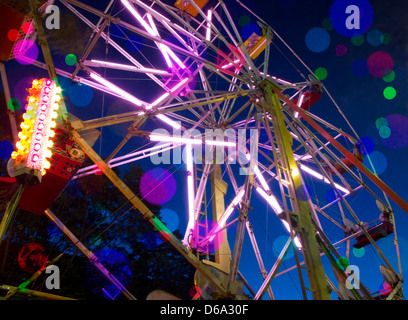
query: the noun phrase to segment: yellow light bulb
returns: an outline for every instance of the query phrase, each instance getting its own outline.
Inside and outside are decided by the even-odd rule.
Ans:
[[[49,137],[54,137],[55,136],[55,132],[52,130],[50,130],[49,133]]]
[[[56,126],[56,122],[55,121],[51,121],[50,123],[50,127],[53,128],[57,127]]]
[[[297,168],[293,168],[292,170],[292,174],[291,174],[293,178],[294,178],[299,175],[299,170]]]
[[[13,159],[17,159],[16,158],[18,154],[16,151],[13,151],[11,154],[11,158]]]

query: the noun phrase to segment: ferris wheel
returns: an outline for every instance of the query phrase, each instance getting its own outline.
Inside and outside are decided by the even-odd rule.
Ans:
[[[387,294],[388,299],[402,299],[402,274],[389,261],[375,242],[387,236],[396,237],[396,228],[389,198],[408,213],[408,205],[362,163],[369,157],[364,144],[324,85],[269,24],[239,1],[183,0],[173,1],[151,0],[111,0],[103,10],[91,6],[87,1],[60,0],[57,4],[65,7],[92,31],[85,50],[76,62],[74,72],[53,68],[51,56],[44,54],[45,64],[33,60],[32,65],[51,70],[51,77],[58,75],[90,87],[95,91],[133,105],[135,111],[85,119],[72,118],[61,100],[57,127],[69,135],[76,147],[71,156],[81,164],[85,154],[96,164],[74,171],[69,179],[104,173],[153,226],[196,268],[195,283],[201,292],[200,299],[276,299],[280,288],[272,289],[277,277],[296,269],[302,299],[373,299],[377,296],[358,279],[358,274],[349,262],[351,251],[371,246],[382,261],[380,271],[391,288]],[[150,158],[153,164],[165,168],[178,161],[186,168],[187,173],[182,190],[186,203],[184,239],[180,241],[118,177],[111,168]],[[128,132],[105,160],[97,153],[81,134],[88,131],[118,124],[128,124]],[[276,74],[270,61],[284,50],[300,65],[295,78],[289,80],[284,73]],[[113,26],[137,36],[149,50],[148,55],[133,51],[119,43],[109,32]],[[260,247],[266,232],[269,236],[274,232],[284,235],[285,240],[276,257],[264,256]],[[314,111],[319,108],[322,97],[330,98],[331,108],[348,127],[343,130]],[[255,30],[247,35],[240,32],[235,11],[240,9],[257,22]],[[135,152],[122,153],[129,139],[136,136],[144,137],[145,144]],[[100,269],[129,300],[135,297],[100,265]],[[35,14],[33,22],[40,40],[46,44],[46,32],[38,24],[39,14]],[[96,49],[99,41],[115,53],[105,56]],[[64,230],[57,213],[46,210],[46,214]],[[294,258],[292,267],[281,271],[289,254]],[[367,209],[360,213],[361,206],[353,205],[364,200]],[[141,79],[135,87],[129,80],[134,77]],[[267,219],[273,221],[274,228],[263,224]],[[66,235],[75,242],[73,234],[65,230]]]

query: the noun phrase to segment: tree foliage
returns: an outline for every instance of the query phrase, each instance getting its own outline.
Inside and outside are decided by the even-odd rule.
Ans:
[[[150,292],[157,289],[165,290],[183,299],[191,299],[188,292],[193,285],[194,268],[176,251],[172,245],[162,238],[124,196],[104,175],[93,174],[82,178],[72,180],[53,204],[50,209],[85,246],[94,253],[106,268],[138,299],[145,299]],[[18,255],[25,244],[36,243],[44,247],[50,261],[57,258],[53,263],[59,267],[61,279],[59,290],[48,290],[45,286],[46,274],[42,275],[26,288],[79,299],[106,299],[110,296],[116,299],[125,299],[88,260],[64,234],[44,215],[36,215],[18,208],[0,249],[0,283],[17,286],[31,277],[32,273],[23,270],[18,260]],[[139,165],[131,165],[129,169],[123,173],[118,170],[116,172],[136,195],[140,197],[139,183],[144,172]],[[153,213],[160,218],[160,206],[145,202]],[[6,161],[2,160],[1,175],[7,176],[5,165]],[[1,109],[2,122],[9,120],[4,115],[6,107]],[[182,235],[177,230],[173,233],[181,240]],[[0,140],[11,138],[1,131],[3,135]],[[3,208],[0,214],[4,213],[5,204],[3,200]],[[88,159],[84,166],[91,164]]]

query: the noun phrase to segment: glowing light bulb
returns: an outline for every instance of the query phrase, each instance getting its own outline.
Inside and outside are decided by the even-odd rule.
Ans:
[[[292,174],[291,174],[293,178],[294,178],[299,175],[299,170],[297,168],[293,168],[292,170]]]
[[[51,165],[49,161],[44,161],[43,167],[46,169],[48,169],[52,166]]]
[[[55,121],[51,121],[50,123],[50,127],[53,128],[57,127],[56,126],[56,122]]]
[[[55,136],[55,132],[52,130],[50,130],[49,135],[49,137],[54,137]]]
[[[52,154],[51,150],[46,150],[45,155],[46,158],[50,158],[52,155]]]
[[[47,142],[47,146],[48,148],[52,148],[54,144],[52,140],[48,140]]]
[[[36,79],[32,81],[32,85],[34,86],[38,86],[39,83],[38,80],[37,81]]]
[[[55,90],[56,93],[58,94],[62,92],[62,88],[60,87],[56,87]]]

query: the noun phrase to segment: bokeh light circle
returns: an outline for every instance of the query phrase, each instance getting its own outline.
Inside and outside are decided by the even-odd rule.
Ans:
[[[389,137],[380,139],[382,145],[388,148],[396,150],[402,149],[408,145],[408,118],[402,115],[398,114],[392,114],[385,118],[387,122],[387,126],[390,130]]]
[[[328,72],[326,68],[320,67],[318,68],[317,68],[315,72],[315,76],[318,80],[322,81],[326,79],[328,75]]]
[[[372,153],[374,151],[375,147],[375,142],[369,137],[362,137],[357,141],[356,146],[356,147],[359,153],[363,155],[367,155]]]
[[[388,139],[391,135],[391,130],[390,128],[386,126],[382,126],[379,130],[379,136],[383,139]]]
[[[260,34],[260,29],[258,25],[253,23],[249,23],[242,27],[241,33],[244,40],[244,41],[248,39],[253,33]]]
[[[273,252],[276,257],[279,257],[280,254],[285,245],[288,240],[289,236],[283,235],[279,236],[273,241]],[[289,259],[294,257],[293,249],[291,248],[290,247],[285,257],[285,259]]]
[[[310,199],[312,192],[311,188],[307,185],[305,185],[303,184],[296,188],[295,193],[296,196],[298,200],[303,201],[307,201]]]
[[[145,200],[152,204],[161,205],[171,200],[176,192],[176,183],[175,179],[171,173],[161,168],[153,168],[145,173],[142,177],[140,181],[140,191],[142,195]]]
[[[393,100],[396,96],[397,93],[395,88],[393,87],[388,87],[384,89],[383,93],[384,97],[388,100]]]
[[[394,68],[394,61],[391,55],[388,53],[384,51],[377,51],[370,55],[367,61],[367,63],[370,74],[377,78],[382,78],[387,75],[387,71],[388,71],[388,75]]]
[[[364,256],[365,254],[365,248],[363,247],[361,248],[353,248],[353,252],[352,250],[354,256],[358,258],[360,258]]]
[[[328,31],[334,30],[333,29],[333,27],[329,18],[325,18],[322,22],[322,27]]]
[[[391,43],[392,39],[392,36],[391,35],[387,33],[383,33],[381,36],[381,39],[382,43],[386,45]]]
[[[20,34],[18,30],[16,29],[10,29],[7,34],[8,39],[13,42],[18,40],[20,36]]]
[[[160,213],[162,222],[166,225],[170,232],[174,232],[177,228],[179,225],[179,219],[178,214],[174,211],[170,209],[166,208],[162,209],[161,208]]]
[[[18,98],[11,98],[8,102],[7,104],[9,109],[12,111],[16,111],[20,109],[22,105],[22,103],[20,99]]]
[[[377,175],[381,175],[386,170],[387,166],[387,159],[384,154],[378,151],[373,151],[373,152],[365,157],[363,161],[364,166],[368,169],[373,173]]]
[[[26,39],[24,39],[17,42],[13,49],[13,54],[17,62],[23,65],[29,65],[33,63],[38,58],[39,52],[38,46],[32,40]]]
[[[376,128],[379,129],[382,127],[388,127],[388,120],[386,118],[382,117],[381,117],[376,120]]]
[[[371,27],[373,23],[374,17],[374,12],[373,8],[368,0],[355,0],[351,2],[342,0],[335,0],[332,4],[330,8],[329,17],[334,29],[341,35],[350,38],[359,34],[365,34]],[[354,26],[347,26],[347,21],[351,23]],[[358,7],[358,12],[353,8]],[[353,4],[354,7],[348,7]]]
[[[21,28],[23,32],[27,35],[31,34],[34,30],[34,28],[33,24],[29,22],[25,22],[22,26]]]
[[[241,15],[238,20],[239,25],[242,27],[243,27],[250,23],[251,21],[250,17],[246,15]]]
[[[352,37],[351,36],[351,41],[353,45],[358,47],[363,45],[365,41],[365,40],[364,36],[360,34],[357,34]]]
[[[386,70],[384,71],[385,75],[383,76],[383,80],[388,83],[389,83],[395,80],[396,76],[395,72],[393,70],[389,71],[391,70]]]
[[[67,54],[65,58],[65,63],[70,66],[72,66],[76,64],[77,62],[77,57],[73,54]]]
[[[340,45],[337,45],[335,51],[336,49],[336,52],[337,56],[343,56],[347,54],[347,49],[346,45],[342,44],[338,44]]]
[[[307,33],[305,37],[305,41],[307,48],[311,51],[316,53],[320,53],[324,51],[329,47],[331,40],[329,33],[323,28],[319,27],[315,27],[315,28],[310,29]]]
[[[78,107],[84,107],[88,105],[89,105],[93,98],[93,91],[91,87],[85,84],[77,83],[69,88],[69,98],[72,104],[73,104]]]
[[[376,29],[372,30],[370,30],[367,35],[367,42],[372,46],[376,47],[381,45],[382,43],[382,32]]]

